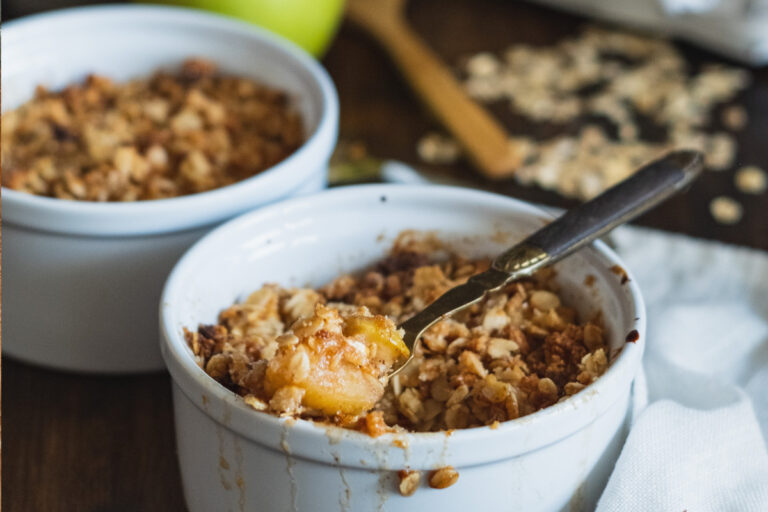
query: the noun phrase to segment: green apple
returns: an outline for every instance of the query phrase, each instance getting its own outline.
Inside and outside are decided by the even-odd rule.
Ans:
[[[161,3],[192,7],[208,10],[235,17],[250,22],[279,34],[293,41],[315,56],[322,56],[334,35],[343,14],[345,0],[155,0]]]

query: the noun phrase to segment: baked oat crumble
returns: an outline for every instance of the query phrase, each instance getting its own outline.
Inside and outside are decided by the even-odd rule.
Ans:
[[[375,384],[399,354],[397,341],[385,341],[386,355],[382,361],[370,356],[372,331],[349,329],[350,318],[376,319],[390,338],[396,324],[408,318],[450,288],[489,268],[489,259],[467,259],[440,247],[438,242],[407,231],[398,238],[389,256],[360,275],[344,275],[318,290],[264,286],[245,300],[222,311],[216,325],[205,325],[184,333],[197,361],[211,377],[242,396],[254,410],[333,423],[377,436],[387,432],[433,432],[494,424],[530,414],[579,392],[605,372],[608,362],[604,333],[599,320],[578,323],[576,311],[562,303],[552,269],[545,269],[530,278],[517,281],[454,316],[440,321],[425,333],[410,365],[380,388]]]
[[[129,201],[167,198],[210,190],[246,179],[280,162],[300,146],[304,136],[300,116],[289,104],[286,94],[246,78],[218,74],[214,63],[200,59],[188,59],[176,73],[160,71],[149,77],[118,84],[103,76],[90,75],[80,84],[73,84],[56,93],[39,86],[33,99],[2,116],[2,184],[13,189],[54,198],[93,201]]]

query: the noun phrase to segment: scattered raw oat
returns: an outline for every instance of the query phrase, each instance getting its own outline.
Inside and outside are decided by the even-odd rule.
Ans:
[[[64,199],[91,201],[128,201],[167,198],[210,190],[248,178],[283,160],[301,145],[303,137],[301,118],[289,105],[286,94],[245,78],[217,74],[214,63],[190,58],[177,73],[157,72],[151,77],[118,84],[103,76],[91,75],[81,84],[75,84],[55,93],[39,86],[34,98],[21,106],[2,115],[2,181],[4,186],[29,193]]]
[[[443,489],[452,486],[458,481],[459,473],[451,466],[446,466],[448,467],[440,468],[432,473],[429,479],[429,486],[436,489]]]
[[[495,75],[498,71],[501,65],[497,57],[491,53],[487,52],[482,52],[471,57],[466,64],[466,71],[472,76],[479,77],[483,77]]]
[[[467,59],[461,70],[467,94],[479,101],[488,103],[507,102],[513,112],[536,122],[564,124],[564,133],[544,141],[522,136],[530,150],[525,163],[513,176],[524,184],[534,184],[567,196],[587,200],[627,177],[639,167],[672,147],[705,151],[707,165],[714,170],[726,169],[732,165],[737,147],[732,136],[725,132],[712,133],[709,129],[714,108],[733,99],[750,81],[750,74],[743,69],[710,64],[692,72],[675,46],[662,39],[587,26],[580,34],[551,46],[537,47],[520,44],[511,47],[500,55],[484,52]],[[736,131],[746,123],[746,113],[740,105],[731,105],[722,111],[725,128]],[[667,134],[661,141],[644,138],[638,121],[641,115]],[[595,116],[610,123],[608,131],[591,120]],[[582,128],[575,134],[571,128],[574,124]]]
[[[260,411],[264,411],[268,409],[269,405],[264,401],[258,398],[253,395],[249,394],[244,397],[244,402],[251,407],[256,410]]]
[[[751,194],[760,194],[764,192],[768,189],[768,177],[765,171],[756,166],[744,166],[737,170],[735,177],[735,183],[737,187],[741,192]]]
[[[453,162],[459,157],[459,147],[455,141],[448,137],[435,133],[430,133],[423,137],[419,140],[417,149],[419,156],[423,161],[436,164],[448,164]]]
[[[723,224],[735,224],[742,218],[743,210],[741,204],[734,199],[726,196],[720,196],[713,199],[710,204],[710,213],[717,222]]]
[[[711,136],[704,144],[705,165],[711,170],[720,171],[728,169],[733,162],[736,151],[736,142],[733,136],[721,132]]]

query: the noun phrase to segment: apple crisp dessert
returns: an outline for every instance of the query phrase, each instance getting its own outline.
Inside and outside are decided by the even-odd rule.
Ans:
[[[39,86],[34,98],[2,116],[2,184],[12,189],[53,198],[89,201],[130,201],[168,198],[211,190],[246,179],[276,164],[294,152],[303,143],[303,130],[300,116],[289,104],[287,95],[247,78],[219,74],[213,63],[200,59],[189,59],[174,73],[160,71],[149,77],[118,84],[104,76],[90,75],[82,82],[53,93]]]
[[[449,318],[445,318],[426,331],[415,351],[415,359],[403,371],[386,381],[390,368],[409,353],[396,326],[436,299],[441,294],[489,267],[489,259],[468,259],[408,232],[401,234],[387,258],[358,275],[345,275],[318,289],[287,289],[270,283],[220,313],[217,325],[201,325],[196,331],[186,331],[186,338],[198,362],[212,378],[239,394],[256,410],[326,422],[363,431],[373,436],[396,431],[429,432],[490,425],[527,415],[573,395],[598,378],[608,367],[607,349],[599,319],[580,323],[575,310],[562,303],[551,268],[511,284]]]

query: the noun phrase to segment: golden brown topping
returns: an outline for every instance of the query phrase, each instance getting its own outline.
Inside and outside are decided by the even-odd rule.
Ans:
[[[35,98],[2,116],[2,151],[3,185],[25,192],[57,198],[93,201],[128,201],[165,198],[200,192],[228,185],[255,175],[287,157],[301,145],[303,137],[301,119],[289,105],[285,94],[244,78],[217,74],[214,64],[198,59],[189,59],[177,73],[158,72],[149,78],[114,84],[105,77],[91,75],[81,84],[72,85],[57,93],[38,88]]]
[[[434,260],[436,242],[420,240],[411,232],[398,241],[391,255],[367,271],[355,276],[342,276],[319,290],[285,289],[269,284],[222,312],[217,326],[203,326],[185,335],[198,361],[213,378],[245,397],[254,409],[334,423],[378,436],[386,432],[408,431],[427,432],[496,424],[535,412],[583,389],[607,369],[605,335],[598,319],[579,325],[575,311],[562,303],[551,269],[511,284],[451,318],[441,320],[425,333],[411,364],[384,385],[381,378],[395,361],[408,353],[395,327],[448,287],[464,283],[469,276],[488,268],[488,259],[469,260],[441,249],[442,259]]]
[[[405,497],[413,495],[420,485],[421,474],[419,471],[405,470],[398,471],[398,476],[400,480],[398,487],[400,494]]]

